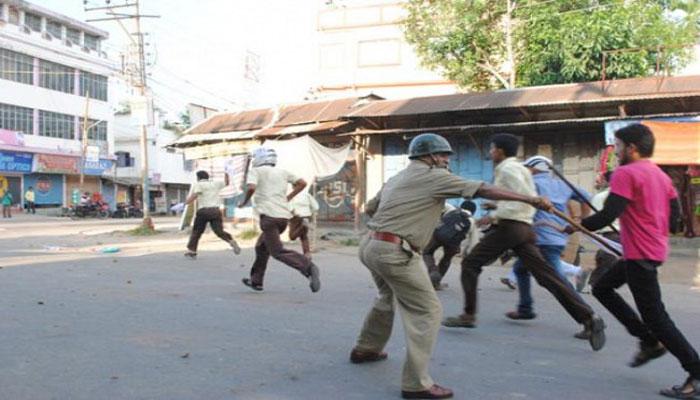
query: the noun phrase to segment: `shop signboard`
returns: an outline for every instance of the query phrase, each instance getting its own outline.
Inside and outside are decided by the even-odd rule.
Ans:
[[[34,158],[34,172],[69,174],[80,174],[78,158],[47,154],[37,154]]]
[[[28,153],[22,153],[6,151],[0,151],[0,171],[7,172],[30,173],[32,168],[32,154]]]
[[[87,175],[91,175],[100,176],[106,171],[111,170],[114,162],[112,160],[102,159],[98,159],[100,160],[96,161],[85,160],[84,165],[83,173]]]

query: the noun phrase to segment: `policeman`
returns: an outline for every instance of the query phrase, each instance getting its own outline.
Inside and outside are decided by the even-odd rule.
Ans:
[[[401,312],[407,343],[407,354],[402,377],[402,398],[435,399],[452,398],[453,392],[434,383],[428,372],[428,366],[439,329],[442,309],[427,272],[420,262],[420,252],[426,245],[439,222],[445,199],[458,197],[469,198],[477,196],[493,199],[521,201],[540,208],[548,208],[552,205],[545,199],[517,194],[477,181],[466,180],[450,173],[447,168],[452,150],[446,139],[436,134],[428,133],[416,136],[409,145],[409,165],[386,183],[377,195],[367,203],[365,212],[372,218],[368,224],[369,231],[360,244],[359,256],[362,263],[369,269],[379,291],[378,297],[366,318],[356,344],[350,355],[350,361],[356,364],[384,360],[388,356],[383,350],[391,334],[394,316],[394,297]]]

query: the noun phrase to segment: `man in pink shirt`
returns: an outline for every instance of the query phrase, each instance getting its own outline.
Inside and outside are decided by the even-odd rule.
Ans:
[[[678,359],[689,376],[683,384],[661,390],[660,394],[671,398],[690,399],[700,396],[700,357],[668,315],[663,304],[656,270],[666,260],[668,252],[668,231],[676,232],[679,210],[677,195],[669,177],[648,159],[653,155],[655,139],[650,129],[640,124],[635,124],[616,131],[616,152],[620,165],[614,172],[610,186],[610,193],[601,211],[583,220],[581,225],[592,231],[602,228],[619,216],[623,257],[594,284],[592,293],[640,342],[640,349],[629,364],[630,367],[639,367],[669,351]],[[629,286],[641,317],[614,291],[625,283]]]

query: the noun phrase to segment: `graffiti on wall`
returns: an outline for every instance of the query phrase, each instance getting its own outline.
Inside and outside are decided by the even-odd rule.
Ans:
[[[354,160],[353,162],[347,162],[338,174],[334,175],[333,177],[318,181],[316,190],[315,197],[319,203],[320,208],[318,216],[319,220],[332,221],[351,221],[354,219],[355,201],[355,196],[357,189],[357,174]]]

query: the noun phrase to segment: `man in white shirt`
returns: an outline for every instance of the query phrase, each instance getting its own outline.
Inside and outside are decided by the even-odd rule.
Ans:
[[[196,259],[198,243],[208,223],[216,235],[231,246],[235,254],[240,254],[241,249],[231,235],[223,229],[223,220],[220,208],[221,201],[218,193],[228,184],[228,175],[225,175],[225,181],[209,181],[209,174],[205,171],[197,171],[196,175],[198,180],[193,186],[192,194],[186,199],[186,204],[190,204],[197,200],[197,210],[190,238],[187,247],[188,251],[184,255],[192,259]]]
[[[238,207],[244,207],[252,197],[254,207],[260,218],[260,227],[262,232],[255,246],[256,257],[250,272],[250,278],[243,278],[242,282],[253,290],[262,291],[264,276],[270,256],[297,270],[309,279],[312,292],[320,291],[320,270],[307,258],[298,252],[284,248],[280,238],[281,233],[285,230],[292,215],[288,202],[304,189],[307,185],[304,180],[289,172],[275,167],[277,159],[276,153],[271,149],[261,149],[254,154],[253,165],[248,174],[246,196]],[[293,190],[287,195],[288,184],[292,184]]]
[[[293,198],[290,203],[290,209],[293,215],[289,222],[289,236],[290,240],[300,239],[304,256],[311,259],[311,249],[309,237],[309,232],[311,224],[311,218],[316,214],[319,209],[319,205],[315,198],[307,191],[303,191]]]
[[[535,235],[532,226],[535,208],[525,203],[501,200],[497,202],[495,211],[489,216],[482,218],[479,224],[494,223],[494,228],[489,231],[462,261],[461,279],[464,292],[464,309],[462,314],[444,320],[443,325],[449,327],[475,328],[476,324],[477,296],[478,278],[484,266],[492,262],[508,249],[513,249],[529,272],[534,276],[538,283],[554,295],[559,302],[574,319],[592,332],[589,341],[593,351],[600,350],[605,344],[604,322],[592,309],[541,255],[535,244]],[[528,196],[538,196],[531,173],[516,159],[519,142],[518,138],[509,134],[496,134],[491,139],[490,155],[495,164],[495,186]]]

